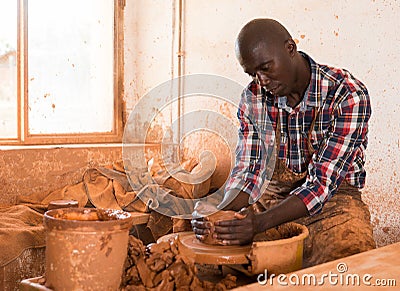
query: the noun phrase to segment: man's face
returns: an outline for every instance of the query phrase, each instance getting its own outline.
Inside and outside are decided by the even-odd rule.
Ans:
[[[295,71],[293,67],[292,48],[288,42],[276,45],[269,45],[262,43],[252,48],[246,48],[237,49],[237,56],[239,61],[245,72],[254,78],[257,78],[259,84],[274,95],[277,96],[285,96],[291,93],[296,80]]]

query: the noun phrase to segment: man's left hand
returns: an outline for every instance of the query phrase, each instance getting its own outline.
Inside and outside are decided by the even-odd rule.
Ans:
[[[217,239],[222,240],[224,245],[244,245],[252,242],[254,236],[257,232],[256,214],[253,211],[251,207],[246,208],[242,208],[239,212],[235,214],[236,219],[223,221],[219,221],[215,222],[215,233],[213,234]]]

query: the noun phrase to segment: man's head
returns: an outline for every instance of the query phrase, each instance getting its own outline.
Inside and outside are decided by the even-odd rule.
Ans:
[[[264,87],[274,95],[283,96],[295,92],[299,77],[299,56],[296,45],[288,31],[278,22],[272,19],[254,19],[246,24],[241,30],[237,38],[235,46],[238,60],[246,73],[258,79],[260,85]]]

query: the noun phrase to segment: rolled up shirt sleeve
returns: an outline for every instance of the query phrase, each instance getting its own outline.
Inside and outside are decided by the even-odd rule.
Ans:
[[[249,194],[249,203],[251,204],[257,201],[262,194],[263,184],[266,180],[267,168],[268,161],[272,154],[274,141],[274,132],[271,128],[270,124],[264,123],[264,125],[255,122],[261,113],[263,103],[259,96],[246,89],[242,95],[237,114],[240,125],[238,135],[238,141],[236,149],[236,160],[225,188],[225,193],[232,189],[237,189],[245,192]]]
[[[341,99],[333,112],[330,129],[328,131],[318,150],[314,153],[308,166],[308,173],[306,181],[303,185],[293,190],[290,194],[295,195],[302,199],[308,210],[310,215],[317,214],[322,210],[323,206],[335,193],[337,189],[346,176],[349,168],[353,163],[355,158],[363,149],[368,129],[368,123],[371,113],[371,107],[367,90],[360,90],[339,95],[335,98]]]

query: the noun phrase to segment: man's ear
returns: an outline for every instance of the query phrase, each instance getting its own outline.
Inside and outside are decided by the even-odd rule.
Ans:
[[[291,37],[290,39],[289,39],[285,42],[285,46],[291,56],[294,56],[297,51],[297,46],[295,42]]]

